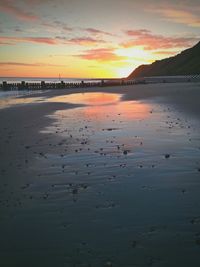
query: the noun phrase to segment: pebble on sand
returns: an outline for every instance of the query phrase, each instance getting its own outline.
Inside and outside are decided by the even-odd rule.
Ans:
[[[112,267],[113,266],[112,263],[113,262],[107,261],[105,265],[105,267]]]
[[[124,150],[123,153],[125,155],[129,154],[128,153],[128,150]]]

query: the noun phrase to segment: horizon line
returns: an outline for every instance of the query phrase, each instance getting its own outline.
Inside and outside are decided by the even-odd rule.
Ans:
[[[106,80],[111,79],[123,79],[127,77],[109,77],[111,78],[100,77],[92,78],[88,77],[90,78],[84,77],[86,78],[82,77],[57,77],[53,76],[55,77],[51,76],[53,77],[33,76],[0,76],[1,80],[3,78],[29,78],[40,79],[38,78],[45,79],[43,78],[52,79],[59,79],[57,80],[61,79],[59,80],[64,79],[79,79],[81,80],[82,79],[95,80],[108,79]]]

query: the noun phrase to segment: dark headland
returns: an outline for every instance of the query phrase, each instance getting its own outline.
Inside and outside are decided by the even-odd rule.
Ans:
[[[138,78],[141,77],[162,76],[188,75],[191,75],[200,74],[200,43],[199,41],[196,45],[191,48],[187,49],[183,51],[179,54],[175,56],[171,57],[161,60],[155,61],[154,63],[147,65],[141,65],[132,72],[128,77],[128,79]]]

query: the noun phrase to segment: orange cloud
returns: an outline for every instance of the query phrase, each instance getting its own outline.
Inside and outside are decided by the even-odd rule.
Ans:
[[[192,45],[196,42],[200,40],[199,39],[194,37],[168,37],[166,36],[153,34],[152,32],[145,29],[140,29],[142,30],[127,30],[126,33],[129,37],[132,37],[132,39],[122,43],[122,46],[126,48],[137,46],[142,46],[147,50],[167,49],[179,47],[177,48],[183,48],[188,47]]]
[[[108,48],[100,48],[98,49],[93,49],[85,51],[84,52],[83,54],[75,55],[77,57],[88,60],[93,60],[101,62],[118,61],[125,59],[125,57],[116,55],[114,52],[114,49]]]
[[[124,32],[129,36],[135,36],[133,37],[137,36],[136,37],[142,36],[146,36],[151,34],[151,31],[150,31],[146,29],[141,29],[137,30],[128,30]]]
[[[65,65],[50,64],[42,63],[31,63],[15,62],[0,62],[0,66],[19,66],[34,67],[49,67],[47,66],[54,67],[65,67]]]
[[[177,51],[173,51],[163,50],[159,50],[161,51],[157,51],[153,52],[153,54],[158,55],[175,55],[179,52]]]
[[[35,21],[39,19],[38,17],[30,12],[27,12],[23,10],[15,5],[13,5],[13,2],[9,0],[1,0],[0,11],[13,16],[20,20],[27,21]]]

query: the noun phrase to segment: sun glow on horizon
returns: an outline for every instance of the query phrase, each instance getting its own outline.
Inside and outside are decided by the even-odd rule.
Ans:
[[[151,58],[152,57],[151,53],[150,53],[146,51],[145,51],[143,47],[131,47],[129,48],[122,48],[116,49],[116,54],[120,56],[124,56],[128,58],[132,58],[138,61],[139,61]]]
[[[130,66],[126,67],[118,68],[116,72],[119,79],[120,78],[126,78],[134,69],[134,67],[133,66]]]
[[[145,51],[143,47],[133,47],[129,48],[122,48],[116,49],[115,53],[119,56],[123,56],[125,58],[121,67],[120,65],[116,72],[120,79],[121,78],[126,77],[136,68],[140,65],[143,64],[148,64],[152,63],[155,59],[155,56],[150,52]]]

